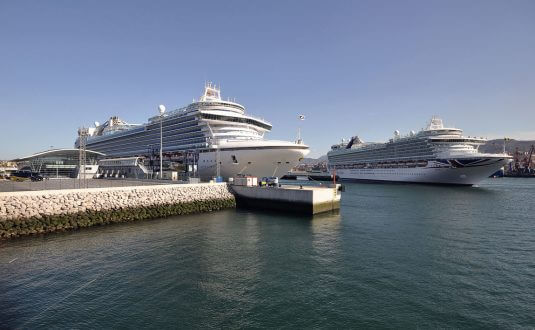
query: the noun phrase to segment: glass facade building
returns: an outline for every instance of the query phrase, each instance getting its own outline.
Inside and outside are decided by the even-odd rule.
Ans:
[[[73,178],[77,177],[79,169],[79,149],[55,149],[45,151],[26,157],[13,160],[16,163],[19,170],[37,173],[46,178]],[[85,167],[86,171],[91,172],[97,169],[99,159],[105,156],[103,153],[87,150],[86,151],[86,162]]]

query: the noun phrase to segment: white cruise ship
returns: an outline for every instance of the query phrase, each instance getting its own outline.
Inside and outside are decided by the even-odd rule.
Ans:
[[[160,128],[163,133],[163,148],[164,158],[189,153],[197,154],[198,175],[203,179],[216,176],[218,159],[220,164],[220,175],[226,178],[240,174],[258,176],[282,176],[295,166],[309,151],[308,146],[300,143],[264,139],[264,134],[273,128],[266,120],[247,115],[243,106],[229,100],[221,100],[220,89],[211,84],[207,84],[200,99],[184,107],[149,118],[148,123],[142,124],[129,124],[116,117],[112,117],[102,125],[95,121],[95,127],[89,128],[86,149],[103,153],[109,158],[132,157],[147,157],[160,149]],[[79,144],[77,138],[75,146]]]
[[[463,137],[461,129],[444,127],[441,119],[433,118],[426,128],[417,133],[412,131],[406,136],[401,136],[398,130],[394,132],[394,137],[385,143],[365,143],[356,136],[349,140],[333,146],[328,153],[328,166],[331,173],[336,175],[342,180],[405,182],[462,185],[474,185],[493,174],[511,161],[511,157],[505,154],[487,154],[478,152],[478,147],[485,143],[486,139],[473,137]]]

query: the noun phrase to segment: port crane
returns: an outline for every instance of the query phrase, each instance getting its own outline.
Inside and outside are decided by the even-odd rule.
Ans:
[[[532,145],[525,160],[525,167],[529,172],[532,168],[532,160],[531,160],[535,150],[535,145]]]
[[[521,176],[526,175],[531,176],[535,168],[533,164],[532,158],[535,153],[535,145],[532,145],[528,152],[521,152],[516,148],[514,155],[513,163],[511,167],[512,173],[516,176]]]

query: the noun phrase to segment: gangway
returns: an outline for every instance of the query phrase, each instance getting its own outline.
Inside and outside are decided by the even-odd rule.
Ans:
[[[112,177],[122,177],[145,178],[153,173],[143,164],[143,157],[125,157],[123,158],[116,158],[102,159],[98,161],[99,167],[99,173],[105,177],[111,176]]]

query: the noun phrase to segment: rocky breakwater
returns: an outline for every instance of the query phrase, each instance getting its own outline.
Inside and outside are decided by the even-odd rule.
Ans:
[[[0,193],[0,239],[10,238],[19,236],[68,230],[98,225],[164,217],[175,215],[205,212],[235,207],[235,199],[227,184],[223,183],[207,184],[183,184],[144,186],[66,190],[53,190]]]

